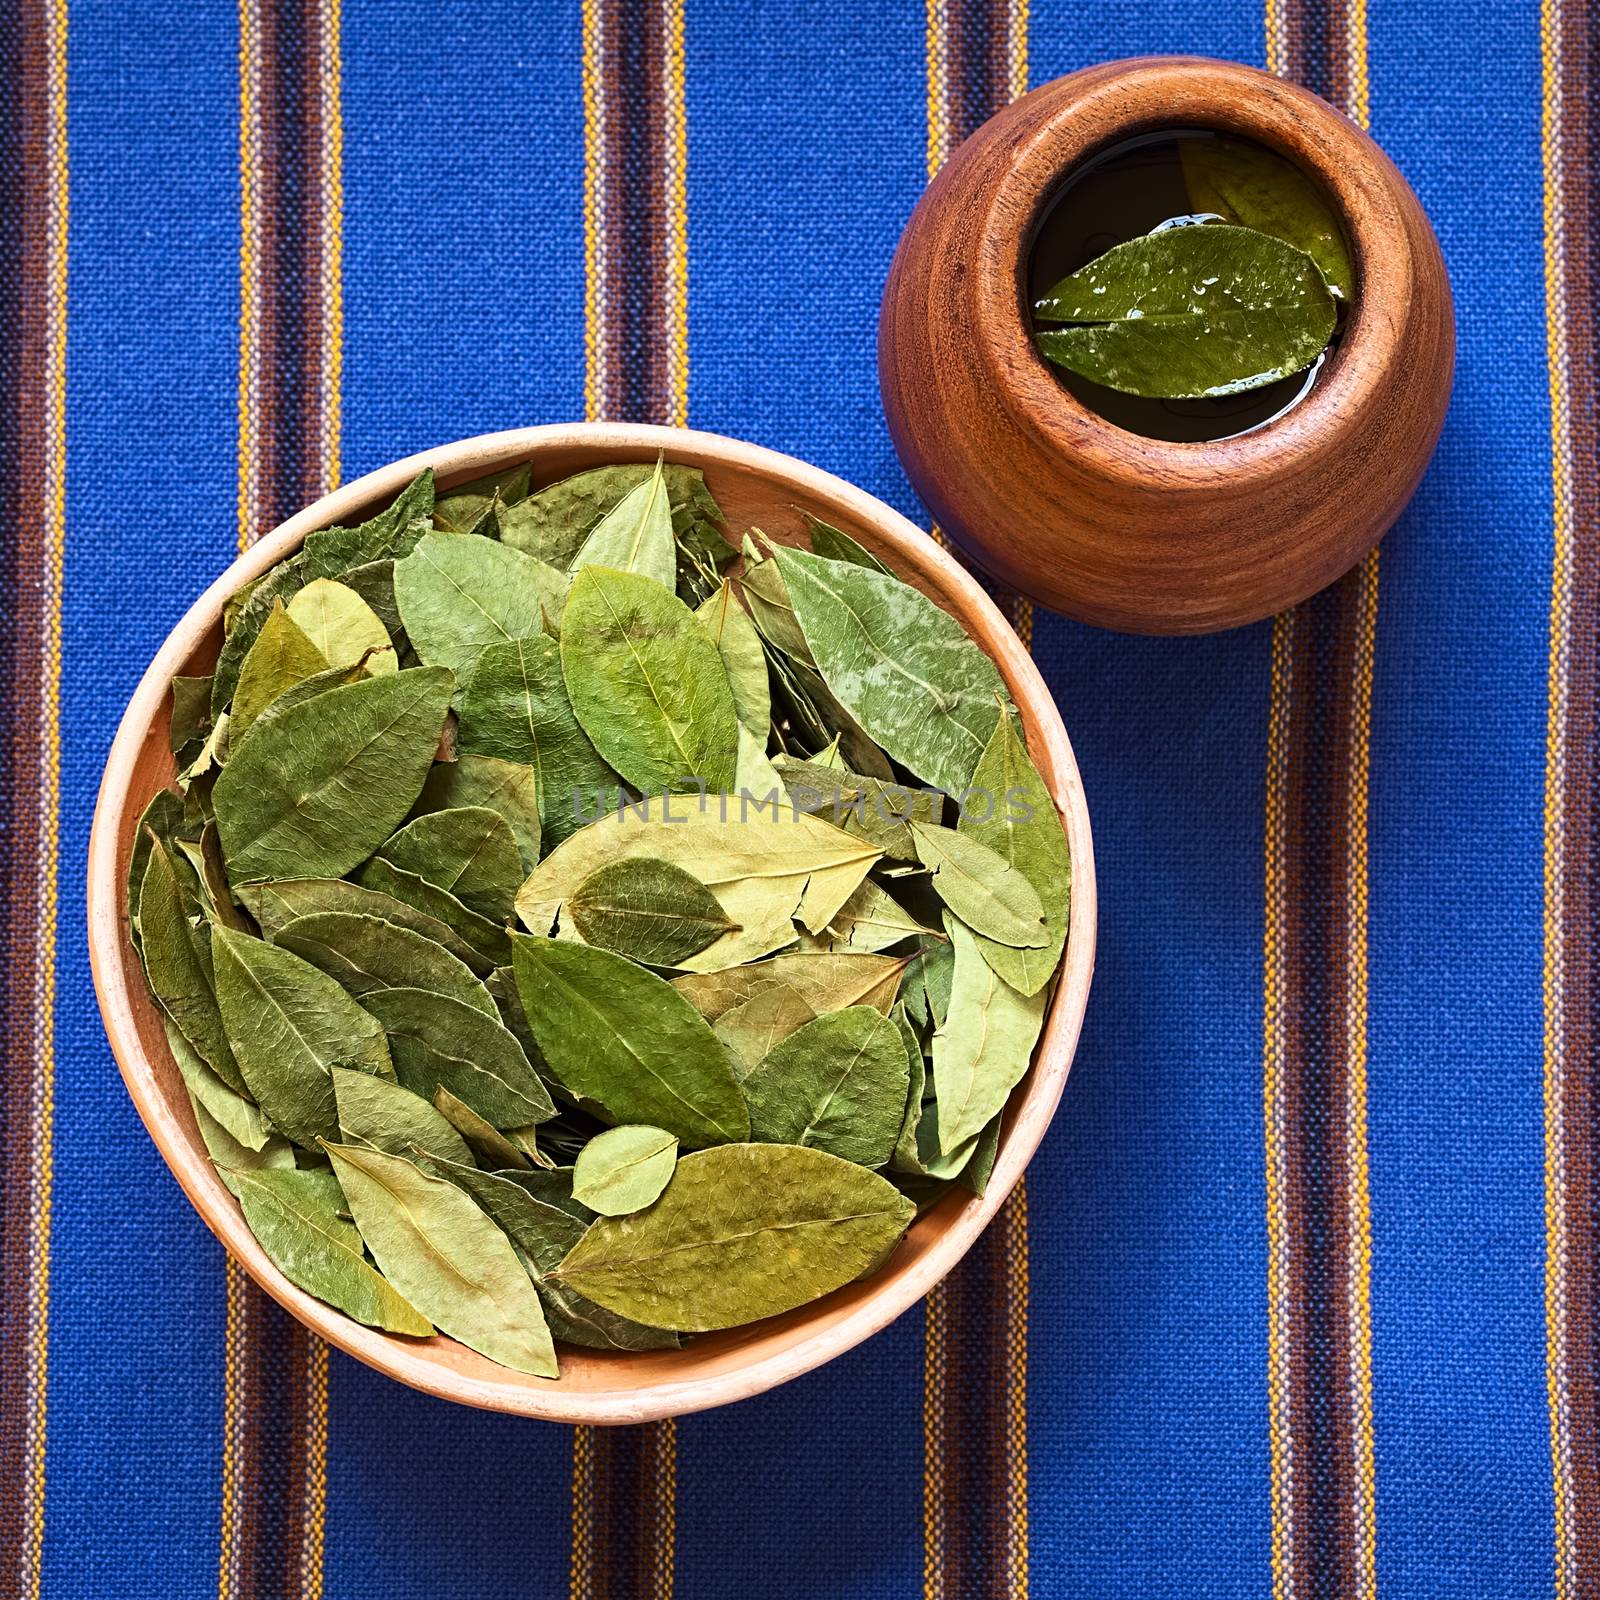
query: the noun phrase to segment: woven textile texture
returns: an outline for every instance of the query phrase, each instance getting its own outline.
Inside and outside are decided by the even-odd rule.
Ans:
[[[471,1600],[997,1600],[1001,1597],[1600,1597],[1600,326],[1600,23],[1585,0],[886,0],[245,1],[172,7],[108,0],[8,0],[0,19],[0,686],[0,974],[0,1596]],[[926,521],[892,453],[876,394],[876,307],[896,238],[927,179],[968,131],[1026,86],[1105,59],[1167,51],[1251,61],[1306,83],[1370,129],[1418,189],[1455,281],[1461,352],[1453,407],[1433,469],[1381,552],[1329,593],[1272,622],[1205,640],[1159,641],[1100,634],[1003,597],[1058,698],[1085,776],[1103,886],[1097,984],[1062,1109],[1025,1182],[969,1262],[926,1305],[827,1369],[739,1407],[640,1430],[575,1430],[449,1408],[326,1351],[234,1273],[167,1173],[124,1093],[97,1018],[84,943],[83,866],[95,788],[122,705],[166,630],[239,547],[326,486],[424,446],[495,428],[587,416],[686,422],[796,453]]]

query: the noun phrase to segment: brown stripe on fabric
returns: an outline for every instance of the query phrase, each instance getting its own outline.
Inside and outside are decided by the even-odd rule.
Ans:
[[[1027,1310],[1029,1266],[1026,1188],[1021,1183],[967,1257],[927,1298],[924,1388],[924,1600],[1024,1600],[1029,1591],[1027,1378]],[[942,159],[1026,86],[1026,4],[1018,0],[928,0],[930,153]],[[1024,597],[972,569],[1026,643],[1032,644],[1032,606]]]
[[[686,419],[687,394],[685,309],[674,275],[674,251],[680,248],[685,179],[682,167],[682,0],[584,0],[586,118],[589,408],[598,419],[681,425]],[[612,1429],[580,1427],[574,1430],[570,1590],[573,1600],[609,1600],[612,1595],[670,1600],[675,1578],[676,1434],[669,1421]]]
[[[246,544],[335,486],[338,473],[338,381],[341,316],[336,251],[341,209],[338,103],[338,0],[240,0],[241,237],[241,324],[239,413],[240,541]],[[219,1594],[223,1600],[321,1596],[325,1483],[327,1354],[325,1346],[231,1266]]]
[[[8,1023],[0,1049],[0,1349],[0,1482],[0,1594],[38,1591],[37,1429],[43,1426],[35,1352],[43,1333],[36,1301],[40,1154],[49,1129],[41,1124],[37,1099],[41,1061],[39,1031],[51,984],[51,954],[39,934],[51,886],[41,868],[46,820],[40,785],[51,586],[46,532],[52,512],[47,430],[50,426],[51,168],[50,18],[46,4],[23,0],[0,18],[0,309],[0,517],[0,708],[4,715],[4,753],[0,760],[0,921]]]
[[[602,91],[606,110],[603,158],[605,249],[605,341],[608,357],[601,404],[608,419],[663,423],[671,420],[667,333],[664,327],[668,272],[667,115],[667,7],[662,0],[601,0],[598,9]]]
[[[1370,1230],[1366,1156],[1367,790],[1370,696],[1378,569],[1375,552],[1343,580],[1275,621],[1268,773],[1266,964],[1266,1126],[1268,1179],[1270,1399],[1272,1450],[1274,1588],[1278,1597],[1368,1597],[1376,1592],[1370,1359]],[[1358,118],[1365,118],[1365,15],[1362,0],[1268,0],[1268,48],[1272,65]]]
[[[1546,0],[1543,7],[1546,278],[1551,396],[1555,545],[1551,612],[1549,742],[1546,799],[1546,1036],[1545,1045],[1548,1371],[1558,1600],[1600,1595],[1600,1189],[1600,990],[1595,971],[1596,916],[1600,906],[1600,547],[1600,329],[1597,325],[1595,267],[1600,251],[1600,132],[1595,99],[1600,92],[1600,25],[1585,0]]]

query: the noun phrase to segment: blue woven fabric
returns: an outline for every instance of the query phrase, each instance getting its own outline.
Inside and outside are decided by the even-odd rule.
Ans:
[[[1541,1029],[1542,803],[1551,524],[1536,8],[1482,0],[1371,0],[1371,124],[1432,215],[1454,278],[1461,341],[1456,396],[1436,463],[1385,549],[1372,718],[1369,1121],[1377,1574],[1385,1594],[1527,1596],[1551,1591],[1553,1533],[1545,1354]],[[1031,1170],[1030,1544],[1034,1595],[1187,1599],[1272,1593],[1262,1092],[1263,803],[1271,625],[1185,642],[1116,637],[1040,614],[1034,647],[1076,745],[1094,821],[1103,902],[1098,971],[1082,1044],[1058,1117]],[[71,227],[61,905],[45,1596],[207,1596],[217,1591],[224,1298],[222,1253],[173,1184],[123,1091],[95,1010],[81,921],[82,868],[99,769],[126,698],[167,629],[235,551],[239,243],[238,18],[230,7],[161,8],[76,0],[70,14]],[[466,433],[582,415],[585,406],[580,5],[347,1],[343,12],[345,476]],[[926,30],[920,5],[692,0],[685,20],[690,421],[813,460],[925,521],[890,447],[875,384],[875,311],[895,240],[926,179]],[[923,1320],[915,1312],[861,1349],[776,1393],[677,1427],[676,1573],[685,1600],[886,1600],[923,1591]],[[325,1593],[345,1600],[562,1595],[568,1587],[571,1430],[469,1412],[414,1394],[334,1354],[330,1382]],[[1259,0],[1036,0],[1028,25],[1034,83],[1109,57],[1175,51],[1264,60]]]

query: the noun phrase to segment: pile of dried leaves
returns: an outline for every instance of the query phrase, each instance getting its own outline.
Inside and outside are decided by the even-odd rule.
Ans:
[[[214,676],[174,682],[173,743],[182,776],[145,811],[129,876],[130,927],[213,1160],[265,1250],[291,1280],[357,1320],[400,1334],[444,1332],[510,1368],[555,1376],[555,1343],[647,1349],[792,1309],[876,1268],[923,1204],[953,1181],[982,1192],[1006,1098],[1027,1068],[1065,938],[1070,872],[1064,836],[994,665],[952,619],[838,530],[812,523],[813,553],[730,542],[699,472],[660,464],[605,466],[532,493],[525,466],[436,497],[428,472],[361,527],[325,529],[229,603]]]

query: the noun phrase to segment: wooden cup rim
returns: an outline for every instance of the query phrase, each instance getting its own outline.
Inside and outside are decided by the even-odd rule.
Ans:
[[[92,974],[107,1034],[129,1094],[163,1157],[203,1220],[255,1282],[308,1328],[360,1361],[428,1394],[477,1407],[571,1423],[624,1424],[689,1413],[748,1397],[805,1373],[858,1344],[910,1308],[956,1265],[1001,1206],[1039,1144],[1061,1095],[1079,1035],[1093,968],[1096,916],[1095,873],[1088,811],[1071,746],[1051,695],[1018,637],[974,579],[922,531],[878,500],[832,475],[771,450],[707,433],[641,425],[572,423],[507,430],[437,447],[385,466],[323,497],[252,546],[203,592],[163,643],[130,700],[109,752],[93,819],[87,860],[87,917]],[[1029,745],[1062,816],[1072,858],[1073,893],[1065,957],[1032,1067],[1008,1111],[993,1175],[983,1199],[951,1193],[917,1221],[888,1264],[870,1279],[752,1328],[698,1336],[678,1351],[627,1353],[564,1351],[562,1379],[549,1381],[510,1372],[445,1337],[406,1339],[363,1326],[293,1286],[267,1258],[205,1155],[182,1088],[164,1087],[139,1029],[138,1009],[154,1016],[124,920],[122,881],[132,831],[155,782],[138,780],[153,767],[171,772],[164,736],[169,683],[214,633],[226,597],[280,560],[315,528],[351,520],[431,465],[444,483],[464,481],[502,464],[551,456],[587,464],[652,458],[658,450],[713,473],[748,474],[774,485],[773,504],[803,500],[848,524],[907,578],[942,601],[991,652],[1022,714]]]
[[[1087,458],[1097,470],[1136,486],[1158,471],[1181,488],[1241,490],[1294,470],[1295,459],[1342,435],[1337,420],[1382,403],[1386,371],[1398,344],[1393,330],[1406,319],[1414,259],[1403,211],[1410,197],[1403,179],[1379,146],[1348,117],[1309,91],[1247,65],[1197,57],[1148,57],[1085,69],[1034,90],[1008,110],[1024,131],[990,190],[974,287],[977,303],[1017,307],[1016,318],[974,318],[983,362],[1007,409],[1050,450]],[[1027,292],[1029,260],[1041,217],[1074,168],[1140,133],[1205,128],[1250,139],[1288,158],[1318,183],[1339,210],[1354,257],[1356,284],[1349,320],[1326,373],[1282,416],[1248,432],[1215,441],[1164,441],[1125,430],[1082,403],[1058,378],[1031,337]],[[1030,220],[1020,236],[1003,219],[1019,215]],[[1030,119],[1026,108],[1034,99],[1044,109]]]

